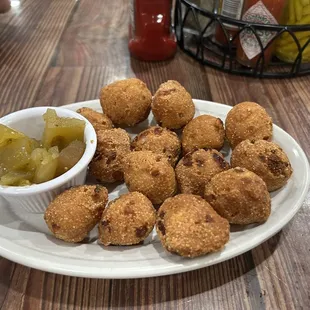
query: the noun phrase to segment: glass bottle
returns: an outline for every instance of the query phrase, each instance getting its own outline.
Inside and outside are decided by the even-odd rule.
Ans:
[[[183,29],[188,30],[189,30],[190,33],[198,30],[197,26],[197,22],[198,20],[200,30],[204,30],[207,25],[210,21],[210,18],[207,17],[201,14],[197,14],[196,17],[197,17],[197,21],[195,19],[193,15],[189,14],[187,18],[187,22],[184,25]],[[214,12],[214,10],[217,4],[218,0],[191,0],[190,2],[200,8],[201,8],[210,12]],[[214,28],[215,30],[214,24],[211,24],[206,30],[203,35],[205,37],[209,36],[213,34],[214,34]],[[183,15],[183,19],[185,14],[185,10],[182,11]],[[190,28],[188,29],[185,28]]]
[[[129,29],[129,42],[128,46],[132,56],[141,60],[148,61],[157,61],[169,59],[174,56],[177,47],[175,35],[171,32],[171,16],[172,0],[131,0],[131,15]]]
[[[291,25],[310,25],[310,0],[289,0],[284,20],[284,24]],[[291,35],[288,33],[284,33],[276,42],[276,46],[275,53],[278,58],[284,61],[289,63],[293,63],[298,55],[298,47]],[[296,37],[301,47],[304,48],[301,61],[305,63],[310,63],[310,31],[301,31],[299,32],[295,32]]]
[[[244,0],[221,0],[220,3],[219,13],[223,16],[232,18],[238,20],[240,20],[242,15],[242,11],[244,3]],[[227,39],[223,30],[221,26],[219,24],[216,28],[215,38],[217,42],[223,45],[228,45],[228,41],[229,40],[230,41],[235,37],[239,29],[238,26],[230,25],[224,23],[223,26],[225,29],[228,36],[228,39],[227,41]],[[237,40],[232,41],[232,46],[236,46],[236,42]]]
[[[279,24],[285,8],[286,0],[245,0],[243,12],[242,16],[242,20],[248,22],[249,24],[253,23],[270,24]],[[259,43],[253,31],[247,28],[240,32],[237,47],[237,61],[243,65],[254,68],[256,65],[262,51]],[[263,48],[265,48],[270,41],[276,36],[276,32],[265,30],[255,30],[261,41]],[[274,45],[273,43],[267,47],[264,52],[264,65],[266,65],[270,62]]]

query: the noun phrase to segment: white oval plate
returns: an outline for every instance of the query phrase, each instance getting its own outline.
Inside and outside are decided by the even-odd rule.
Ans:
[[[232,230],[230,240],[222,251],[193,259],[185,259],[175,255],[167,253],[161,246],[155,233],[147,239],[144,245],[123,247],[111,246],[105,248],[98,244],[96,239],[97,229],[93,230],[90,235],[89,243],[74,244],[66,243],[54,238],[48,230],[44,222],[42,214],[26,214],[18,212],[12,212],[19,206],[9,206],[0,196],[0,255],[18,263],[34,268],[46,271],[73,276],[96,278],[138,278],[173,274],[192,270],[212,265],[224,261],[241,254],[255,247],[275,234],[289,222],[301,206],[309,187],[309,164],[303,151],[294,139],[279,127],[274,124],[274,135],[273,140],[281,146],[287,154],[291,162],[294,172],[291,178],[285,187],[271,194],[272,198],[272,212],[267,222],[261,225],[243,226]],[[231,107],[211,102],[199,100],[194,100],[196,107],[196,115],[209,114],[219,117],[224,120]],[[94,100],[65,106],[69,109],[76,110],[81,107],[90,107],[100,112],[101,108],[98,100]],[[133,136],[151,124],[156,124],[151,113],[148,120],[128,132]],[[113,199],[127,190],[125,185],[114,186],[109,188],[109,198]],[[230,155],[228,151],[225,158],[229,159]]]

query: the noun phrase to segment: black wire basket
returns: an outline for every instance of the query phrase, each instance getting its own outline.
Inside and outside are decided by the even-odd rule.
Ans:
[[[203,64],[228,73],[264,78],[288,78],[307,75],[310,74],[310,63],[302,63],[304,50],[310,45],[310,36],[305,44],[301,45],[297,39],[296,34],[306,31],[310,31],[310,25],[287,25],[253,24],[223,16],[219,14],[215,10],[212,12],[198,6],[188,0],[176,0],[174,19],[174,23],[175,31],[178,43],[181,49],[186,53]],[[260,49],[260,53],[256,61],[254,66],[248,67],[240,64],[236,59],[236,42],[243,31],[251,31],[255,36],[258,42]],[[296,45],[297,55],[294,61],[290,63],[284,62],[273,56],[267,67],[266,62],[266,51],[270,45],[274,43],[283,33],[287,33],[292,38]],[[262,31],[273,32],[273,37],[269,43],[264,47],[259,34]],[[215,39],[214,30],[217,27],[221,30],[225,39],[225,44],[221,44]],[[232,38],[227,31],[227,25],[237,28],[237,30]]]

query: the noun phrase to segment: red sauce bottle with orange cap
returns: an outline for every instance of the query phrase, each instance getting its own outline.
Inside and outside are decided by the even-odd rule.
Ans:
[[[128,43],[129,50],[132,56],[141,60],[148,61],[159,61],[168,59],[174,56],[177,46],[175,36],[171,30],[171,16],[172,0],[131,0],[131,6],[129,32],[129,45]]]

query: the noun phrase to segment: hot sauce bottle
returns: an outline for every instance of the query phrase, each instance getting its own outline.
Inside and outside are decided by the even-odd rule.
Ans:
[[[141,60],[148,61],[157,61],[169,59],[174,56],[177,46],[175,36],[171,30],[171,16],[172,0],[131,0],[131,6],[129,32],[129,49],[132,56]]]
[[[242,10],[243,8],[244,0],[221,0],[220,3],[219,13],[223,16],[232,18],[238,20],[242,19],[241,18]],[[229,25],[224,23],[223,26],[225,28],[228,38],[226,38],[226,36],[223,30],[219,25],[216,27],[215,38],[217,42],[223,45],[228,45],[228,40],[231,41],[237,33],[239,29],[237,26]],[[236,45],[236,41],[238,40],[234,40],[231,44],[235,47]]]
[[[286,0],[245,0],[243,12],[242,16],[242,20],[250,23],[273,24],[278,25],[281,19],[286,5]],[[261,48],[258,40],[252,30],[246,29],[240,32],[237,49],[237,61],[243,65],[254,68],[261,54]],[[268,44],[276,35],[276,31],[262,30],[255,30],[261,41],[263,48],[265,48]],[[270,44],[264,51],[264,64],[268,65],[272,55],[274,44]]]

